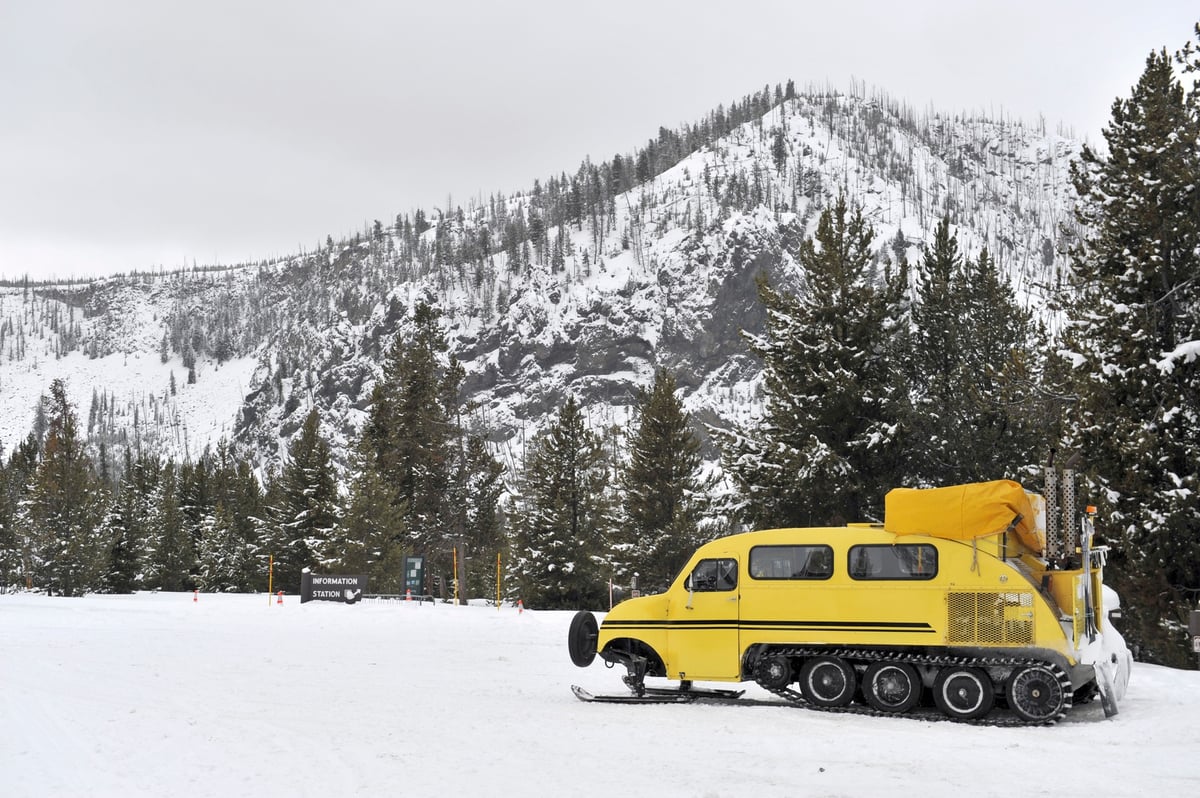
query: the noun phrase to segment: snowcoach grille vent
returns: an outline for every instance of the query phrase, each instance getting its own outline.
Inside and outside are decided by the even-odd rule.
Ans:
[[[1024,591],[1010,592],[952,592],[947,592],[947,643],[953,644],[1017,645],[1033,643],[1033,597],[1031,592]]]

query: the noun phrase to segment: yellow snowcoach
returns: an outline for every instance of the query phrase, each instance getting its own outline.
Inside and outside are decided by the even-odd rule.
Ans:
[[[1008,480],[923,490],[897,489],[886,494],[884,523],[750,532],[718,539],[699,548],[666,593],[627,600],[614,607],[599,624],[590,612],[577,613],[569,630],[568,648],[575,665],[588,667],[598,653],[607,664],[625,666],[629,695],[597,696],[573,687],[582,700],[637,702],[738,698],[742,691],[694,688],[692,681],[754,682],[789,701],[817,708],[878,713],[903,713],[931,704],[952,720],[979,721],[999,702],[1012,711],[989,719],[989,723],[1053,723],[1077,701],[1100,694],[1106,713],[1113,714],[1128,677],[1129,653],[1103,612],[1101,581],[1106,549],[1091,547],[1093,510],[1075,512],[1073,479],[1068,471],[1060,498],[1054,475],[1047,476],[1049,502]],[[679,688],[647,688],[647,675],[680,681]]]

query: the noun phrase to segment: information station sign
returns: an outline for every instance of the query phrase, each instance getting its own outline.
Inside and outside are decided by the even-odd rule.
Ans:
[[[305,572],[302,576],[301,593],[301,603],[312,601],[331,601],[352,604],[360,600],[366,591],[367,585],[367,575],[330,575]]]

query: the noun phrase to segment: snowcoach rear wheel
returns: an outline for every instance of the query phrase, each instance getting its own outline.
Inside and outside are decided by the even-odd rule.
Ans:
[[[571,659],[574,664],[579,667],[587,667],[594,661],[597,651],[598,625],[593,613],[586,611],[580,611],[572,618],[568,634],[568,646]]]
[[[785,688],[793,679],[793,671],[790,661],[784,656],[774,655],[760,658],[755,666],[754,675],[757,682],[767,688],[774,690]]]
[[[842,707],[848,705],[853,700],[857,683],[855,670],[838,657],[815,657],[805,662],[800,674],[800,689],[805,700],[817,707]]]
[[[964,667],[947,667],[940,671],[934,683],[934,700],[937,707],[942,713],[951,718],[961,720],[972,720],[984,717],[993,708],[995,697],[993,684],[987,673],[979,669]]]
[[[1063,687],[1054,671],[1050,667],[1040,664],[1033,664],[1017,668],[1009,678],[1006,688],[1007,701],[1011,709],[1024,720],[1035,723],[1039,723],[1053,720],[1061,714],[1065,705],[1065,695]]]
[[[921,696],[921,681],[915,669],[910,664],[895,662],[874,662],[866,669],[863,680],[863,692],[868,703],[874,708],[883,712],[902,713],[911,709],[919,703]]]

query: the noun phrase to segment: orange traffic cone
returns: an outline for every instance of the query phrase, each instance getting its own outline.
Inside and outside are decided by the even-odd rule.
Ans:
[[[406,594],[405,599],[406,601],[410,601],[412,600],[412,596],[411,589],[406,589]]]
[[[283,599],[284,591],[279,590],[277,594],[277,605],[283,605]]]
[[[519,614],[523,614],[523,600],[519,599],[518,602],[518,610]]]

